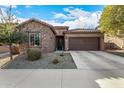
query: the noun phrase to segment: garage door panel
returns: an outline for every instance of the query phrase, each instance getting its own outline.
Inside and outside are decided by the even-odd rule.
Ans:
[[[99,38],[95,37],[70,37],[69,40],[69,50],[99,50]]]

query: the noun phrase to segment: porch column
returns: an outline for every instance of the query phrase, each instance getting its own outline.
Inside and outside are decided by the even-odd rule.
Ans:
[[[68,42],[68,38],[69,37],[65,36],[65,50],[68,51],[68,45],[69,47]]]
[[[100,39],[100,50],[104,50],[104,36],[101,36]]]

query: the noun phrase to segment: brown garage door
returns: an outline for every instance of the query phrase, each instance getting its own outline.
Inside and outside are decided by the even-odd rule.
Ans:
[[[100,42],[99,38],[95,37],[70,37],[69,40],[69,50],[99,50],[99,45],[100,47],[99,43],[100,45],[99,40]]]

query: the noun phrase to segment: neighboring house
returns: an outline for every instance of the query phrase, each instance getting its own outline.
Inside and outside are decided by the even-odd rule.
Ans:
[[[69,27],[67,26],[53,26],[45,22],[35,19],[30,19],[22,23],[17,26],[17,29],[21,29],[19,30],[23,31],[28,34],[29,38],[29,40],[28,44],[24,44],[28,47],[39,47],[41,48],[43,52],[51,52],[57,50],[104,50],[104,35],[98,31],[97,30],[87,29],[79,29],[69,30]]]

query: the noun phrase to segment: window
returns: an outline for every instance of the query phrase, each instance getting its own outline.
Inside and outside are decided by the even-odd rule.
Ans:
[[[37,32],[32,33],[34,32],[30,33],[29,34],[29,45],[32,46],[40,46],[40,34],[41,33]]]

